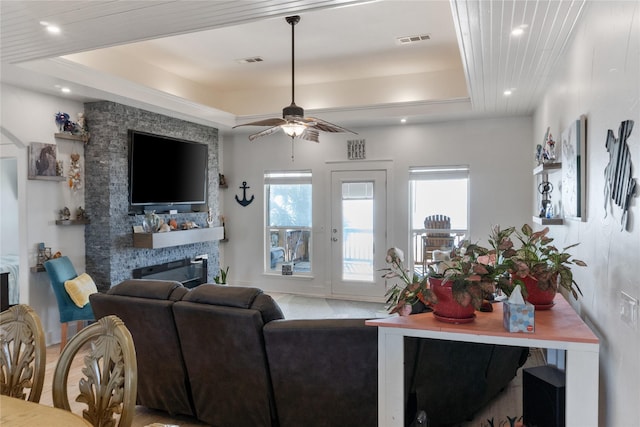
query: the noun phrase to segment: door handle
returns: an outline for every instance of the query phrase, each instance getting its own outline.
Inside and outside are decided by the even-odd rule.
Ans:
[[[330,239],[334,242],[337,242],[338,240],[338,238],[336,237],[332,237],[332,239]]]

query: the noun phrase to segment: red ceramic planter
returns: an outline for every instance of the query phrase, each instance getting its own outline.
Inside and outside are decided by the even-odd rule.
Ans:
[[[430,287],[439,301],[434,305],[434,317],[441,321],[449,323],[467,323],[473,321],[475,317],[475,309],[472,304],[466,306],[462,306],[453,298],[452,289],[452,282],[434,278],[429,278]]]
[[[524,282],[527,294],[526,300],[532,304],[533,304],[536,310],[543,310],[550,309],[554,305],[553,301],[557,292],[553,289],[541,290],[537,284],[538,280],[533,277],[528,276],[520,279]]]

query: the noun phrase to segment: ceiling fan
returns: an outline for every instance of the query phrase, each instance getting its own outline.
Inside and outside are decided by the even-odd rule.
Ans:
[[[271,118],[234,126],[234,128],[241,126],[269,126],[269,128],[249,136],[249,140],[253,141],[259,137],[271,134],[281,129],[289,136],[293,139],[298,138],[315,142],[319,142],[318,138],[320,131],[325,132],[340,133],[342,132],[357,133],[347,129],[314,117],[304,117],[304,109],[296,105],[294,101],[295,89],[294,44],[295,38],[294,31],[294,27],[300,20],[300,16],[290,16],[285,18],[292,28],[292,50],[291,55],[292,59],[291,63],[292,73],[292,99],[291,104],[283,109],[282,118]]]

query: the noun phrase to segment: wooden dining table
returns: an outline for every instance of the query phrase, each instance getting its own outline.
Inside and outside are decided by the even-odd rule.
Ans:
[[[50,406],[11,397],[0,395],[0,424],[4,427],[32,427],[36,426],[59,427],[74,427],[79,426],[84,427],[91,426],[90,423],[74,413]]]

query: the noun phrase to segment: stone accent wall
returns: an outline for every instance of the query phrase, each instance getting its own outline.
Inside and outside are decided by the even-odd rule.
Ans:
[[[197,243],[158,249],[141,249],[133,247],[132,226],[142,224],[143,215],[129,215],[128,198],[128,130],[131,129],[208,144],[208,201],[218,225],[219,212],[218,161],[218,129],[111,102],[103,101],[85,104],[85,115],[91,134],[90,142],[85,146],[85,204],[92,223],[85,226],[86,270],[92,277],[101,291],[132,277],[132,269],[207,254],[209,269],[207,281],[213,282],[213,273],[219,270],[219,245],[218,241]],[[207,210],[202,212],[182,213],[173,216],[179,224],[192,220],[202,227],[206,227]],[[161,216],[168,222],[169,214]]]

